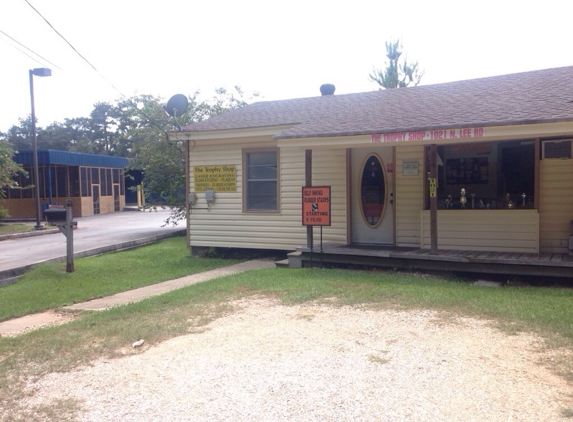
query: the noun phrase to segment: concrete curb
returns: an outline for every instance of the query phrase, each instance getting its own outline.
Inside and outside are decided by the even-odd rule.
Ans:
[[[74,258],[79,258],[97,255],[105,253],[130,249],[143,246],[154,243],[160,240],[177,236],[184,236],[187,230],[183,228],[184,229],[174,230],[168,233],[164,233],[141,239],[95,248],[88,250],[74,253]],[[32,268],[37,265],[49,262],[60,261],[66,261],[66,256],[64,255],[57,258],[46,260],[25,266],[0,271],[0,286],[10,284],[16,281],[20,277]],[[59,229],[55,231],[59,234]]]
[[[17,239],[31,237],[39,236],[57,233],[60,233],[59,229],[55,228],[56,229],[45,229],[20,233],[10,234],[4,235],[0,235],[0,241]]]

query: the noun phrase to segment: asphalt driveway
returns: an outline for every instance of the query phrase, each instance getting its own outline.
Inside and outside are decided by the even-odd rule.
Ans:
[[[110,251],[128,248],[156,241],[163,238],[185,234],[185,224],[182,220],[179,226],[167,226],[163,227],[165,219],[169,216],[169,210],[160,210],[156,212],[129,211],[86,217],[75,218],[79,225],[74,232],[74,257],[88,256]],[[66,258],[66,237],[58,231],[50,230],[48,234],[26,237],[14,237],[0,241],[0,283],[15,276],[22,274],[25,270],[38,263]]]

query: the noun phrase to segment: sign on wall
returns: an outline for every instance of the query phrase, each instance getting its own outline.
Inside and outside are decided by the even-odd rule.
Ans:
[[[237,192],[236,173],[236,169],[234,165],[212,165],[210,166],[193,166],[193,175],[195,190],[197,192],[202,192],[209,189],[213,189],[216,192]]]
[[[419,131],[399,132],[375,134],[371,135],[371,143],[399,142],[416,141],[431,141],[453,139],[458,139],[482,137],[486,136],[484,127],[472,127],[470,128],[438,130]]]
[[[331,226],[331,186],[311,186],[302,188],[302,225],[307,226]]]
[[[402,165],[402,174],[405,176],[418,176],[419,174],[419,161],[417,160],[403,160]]]
[[[429,178],[429,194],[430,198],[434,198],[437,197],[437,182],[436,178]]]

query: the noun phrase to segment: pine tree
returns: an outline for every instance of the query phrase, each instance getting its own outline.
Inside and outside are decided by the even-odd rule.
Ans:
[[[402,49],[401,40],[385,42],[387,62],[387,66],[384,70],[375,68],[369,76],[370,80],[378,84],[381,89],[403,88],[411,85],[415,86],[419,84],[424,72],[423,70],[420,70],[418,62],[409,64],[405,57],[400,63],[400,58],[402,55]]]

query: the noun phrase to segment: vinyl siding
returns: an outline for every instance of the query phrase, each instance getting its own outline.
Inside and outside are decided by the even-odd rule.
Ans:
[[[324,150],[313,150],[313,170],[312,181],[314,186],[331,186],[331,226],[327,226],[323,227],[323,243],[329,242],[347,244],[347,238],[346,190],[346,149]],[[320,246],[320,227],[314,227],[314,244]],[[302,208],[301,202],[301,193],[299,188],[298,211],[301,219],[300,209]]]
[[[424,146],[400,146],[396,148],[396,160],[395,179],[396,187],[395,191],[396,229],[396,245],[402,247],[419,247],[421,242],[420,223],[420,212],[423,208],[424,194],[423,189],[424,181],[423,177],[424,171]],[[403,176],[403,160],[418,160],[419,169],[418,176]]]
[[[540,222],[540,251],[544,253],[568,253],[568,241],[570,233],[570,224],[573,219],[573,195],[571,195],[571,183],[573,179],[573,159],[546,159],[540,161],[540,198],[539,202]]]
[[[228,193],[215,192],[216,200],[209,211],[203,192],[197,192],[197,201],[192,208],[189,225],[190,246],[293,250],[297,247],[306,245],[306,230],[301,221],[301,190],[305,181],[305,149],[295,148],[283,148],[279,149],[280,171],[280,212],[243,212],[242,201],[242,149],[247,148],[275,148],[277,143],[267,138],[254,138],[249,140],[222,142],[197,142],[190,152],[190,191],[194,193],[193,166],[218,165],[235,165],[237,177],[237,192]],[[313,157],[313,185],[332,185],[332,214],[336,216],[332,222],[332,226],[323,228],[323,242],[345,240],[346,228],[345,203],[345,174],[339,170],[345,168],[345,150],[317,152]],[[315,228],[318,237],[320,228]]]
[[[507,252],[539,253],[539,215],[536,210],[438,210],[438,248],[443,249],[476,250]],[[429,248],[431,244],[430,233],[430,211],[426,210],[421,212],[421,223],[423,234],[422,248]]]

